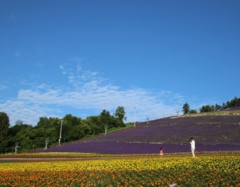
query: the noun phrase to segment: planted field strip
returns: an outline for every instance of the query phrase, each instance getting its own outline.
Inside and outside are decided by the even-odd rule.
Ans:
[[[240,186],[240,156],[234,155],[236,156],[205,156],[193,158],[188,157],[146,158],[126,158],[118,159],[116,158],[108,159],[77,161],[69,161],[33,162],[11,163],[4,163],[0,164],[0,186],[90,186],[140,186],[168,186],[174,183],[178,186]]]
[[[197,116],[195,117],[188,117],[168,118],[149,121],[149,123],[138,123],[137,126],[105,135],[98,136],[70,144],[57,147],[53,147],[46,150],[42,150],[42,152],[81,152],[90,153],[113,154],[143,154],[150,153],[150,154],[158,152],[159,148],[163,147],[165,151],[169,153],[176,152],[186,152],[190,151],[188,139],[193,136],[196,141],[196,151],[233,151],[240,150],[240,116]]]

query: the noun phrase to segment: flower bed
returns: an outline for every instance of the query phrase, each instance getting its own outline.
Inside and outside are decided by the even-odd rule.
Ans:
[[[108,135],[101,135],[81,141],[57,147],[53,147],[46,150],[42,150],[41,152],[73,152],[111,154],[150,154],[158,152],[159,148],[163,147],[165,151],[169,153],[176,152],[190,152],[190,146],[188,140],[192,136],[196,141],[196,151],[233,151],[240,150],[240,141],[239,137],[240,127],[240,116],[198,116],[196,117],[183,117],[162,119],[150,121],[149,124],[144,123],[140,123],[135,127],[107,134]]]
[[[178,186],[233,186],[235,187],[240,186],[240,164],[240,156],[234,155],[236,156],[205,156],[193,158],[189,157],[144,158],[130,158],[114,159],[87,160],[81,161],[49,162],[9,163],[2,163],[0,166],[0,186],[85,186],[114,186],[118,187],[123,186],[168,186],[175,183]]]

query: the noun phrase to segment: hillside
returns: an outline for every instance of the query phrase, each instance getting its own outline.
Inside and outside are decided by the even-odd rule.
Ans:
[[[188,140],[192,136],[196,141],[196,151],[215,151],[236,150],[240,150],[240,110],[233,110],[228,110],[211,113],[188,115],[178,117],[166,118],[149,121],[148,125],[146,122],[137,123],[137,126],[104,135],[97,136],[86,140],[58,147],[50,148],[43,152],[76,152],[99,153],[117,153],[121,154],[126,153],[157,153],[160,147],[163,147],[165,152],[183,152],[190,151]]]

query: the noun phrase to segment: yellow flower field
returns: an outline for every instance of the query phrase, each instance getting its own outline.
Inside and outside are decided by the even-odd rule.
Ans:
[[[85,186],[145,186],[168,186],[175,183],[178,186],[234,186],[240,186],[240,156],[203,156],[194,158],[186,157],[146,158],[123,158],[76,161],[58,161],[36,162],[30,162],[0,163],[0,186]]]

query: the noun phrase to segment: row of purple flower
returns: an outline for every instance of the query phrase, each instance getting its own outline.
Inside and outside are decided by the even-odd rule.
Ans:
[[[137,143],[115,142],[111,142],[107,141],[109,142],[81,142],[75,143],[68,145],[51,148],[43,151],[44,152],[78,152],[91,153],[112,154],[147,154],[158,153],[161,146],[163,148],[165,153],[184,152],[189,152],[190,150],[190,145],[165,144],[159,145],[159,144]],[[234,151],[239,150],[239,146],[235,145],[217,145],[213,146],[209,145],[210,146],[197,145],[196,143],[196,151]]]
[[[197,151],[228,151],[240,150],[240,116],[208,116],[169,118],[153,120],[148,123],[138,123],[136,128],[134,127],[105,135],[101,135],[87,140],[78,142],[63,146],[50,148],[43,152],[76,152],[120,154],[154,153],[158,152],[159,148],[163,147],[166,152],[186,152],[191,150],[188,141],[189,137],[194,137],[196,141]]]

